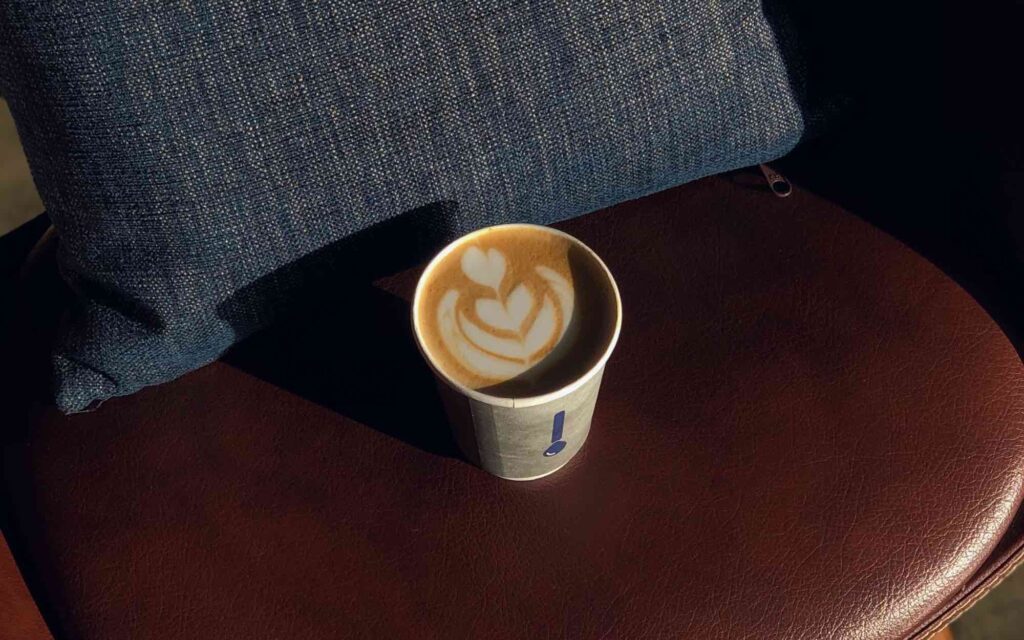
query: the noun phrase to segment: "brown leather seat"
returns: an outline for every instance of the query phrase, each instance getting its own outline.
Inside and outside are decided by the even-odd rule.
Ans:
[[[361,291],[356,308],[332,304],[253,339],[230,357],[167,385],[108,403],[94,413],[65,418],[48,409],[35,413],[27,433],[7,447],[7,480],[19,557],[58,636],[78,638],[742,638],[923,638],[998,579],[1021,557],[1024,522],[1018,514],[1024,464],[1024,367],[1010,342],[972,297],[925,259],[855,216],[804,190],[782,200],[740,174],[708,179],[562,224],[601,253],[619,280],[626,314],[620,346],[608,368],[589,443],[567,468],[549,479],[523,484],[495,479],[456,458],[425,367],[410,339],[406,304],[417,272],[397,274]]]

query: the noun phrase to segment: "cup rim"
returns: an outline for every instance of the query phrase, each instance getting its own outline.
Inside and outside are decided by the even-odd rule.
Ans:
[[[510,223],[484,227],[463,235],[450,242],[428,263],[418,280],[411,307],[413,331],[418,349],[438,378],[463,395],[489,405],[513,408],[531,407],[549,402],[565,396],[581,387],[602,370],[617,344],[621,332],[622,318],[622,305],[618,286],[610,270],[596,252],[579,239],[563,231],[542,225],[523,223]],[[535,396],[507,397],[489,394],[469,388],[448,375],[436,364],[425,346],[420,325],[418,310],[427,277],[447,255],[473,237],[494,229],[526,228],[543,231],[569,240],[572,244],[586,252],[594,261],[610,285],[615,304],[615,318],[614,329],[605,349],[595,364],[570,383],[553,391]]]

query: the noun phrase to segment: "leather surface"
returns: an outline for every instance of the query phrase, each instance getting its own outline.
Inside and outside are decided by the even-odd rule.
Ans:
[[[0,535],[0,638],[8,638],[20,640],[53,640],[21,576],[4,538]]]
[[[438,637],[539,638],[664,637],[893,638],[913,635],[959,594],[1001,539],[1019,504],[1024,453],[1024,371],[1014,348],[971,297],[924,259],[859,219],[801,189],[781,201],[742,174],[701,181],[560,225],[598,250],[619,280],[626,315],[620,345],[608,366],[588,444],[564,470],[548,479],[522,485],[492,478],[456,458],[429,379],[409,336],[407,301],[417,272],[405,272],[360,289],[354,305],[337,304],[329,291],[321,309],[259,336],[228,358],[177,381],[69,419],[48,408],[35,412],[26,434],[5,446],[6,481],[25,554],[65,637],[225,638]]]

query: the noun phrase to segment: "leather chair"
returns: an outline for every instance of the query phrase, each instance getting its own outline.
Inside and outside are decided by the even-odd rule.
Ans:
[[[37,401],[44,347],[65,299],[52,265],[52,241],[36,252],[19,285],[7,431],[4,446],[5,534],[33,598],[57,638],[658,638],[928,638],[988,591],[1024,559],[1024,369],[1020,357],[1019,195],[1024,193],[1016,152],[1021,138],[998,117],[976,119],[972,101],[955,99],[923,120],[874,113],[782,164],[797,186],[790,198],[775,198],[754,170],[710,178],[561,224],[603,255],[621,284],[626,316],[619,350],[609,364],[589,443],[569,467],[547,479],[523,485],[491,478],[458,458],[407,325],[407,306],[417,267],[342,287],[359,301],[357,315],[327,294],[316,308],[247,341],[227,358],[176,381],[68,419]],[[10,562],[0,565],[7,604],[0,611],[21,639],[46,637]],[[959,160],[953,173],[933,161],[951,155]]]
[[[697,182],[562,224],[604,256],[620,281],[626,313],[621,345],[609,366],[590,441],[577,459],[552,478],[523,485],[491,478],[457,457],[407,325],[407,303],[417,268],[382,278],[358,290],[359,315],[325,300],[320,308],[251,339],[227,358],[177,381],[69,418],[38,405],[4,449],[10,541],[55,636],[72,638],[475,637],[701,637],[926,638],[991,587],[1024,557],[1024,518],[1019,513],[1024,455],[1024,368],[1010,340],[971,296],[923,256],[827,199],[798,186],[790,198],[776,198],[752,171]],[[45,250],[28,280],[22,341],[53,324],[31,314],[60,307]]]

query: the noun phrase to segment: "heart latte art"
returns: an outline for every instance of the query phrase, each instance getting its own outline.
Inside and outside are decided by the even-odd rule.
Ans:
[[[476,231],[451,245],[427,267],[417,291],[414,313],[418,339],[430,362],[450,380],[460,385],[501,397],[535,397],[564,387],[596,364],[614,333],[617,310],[615,295],[602,264],[573,238],[550,229],[528,225],[504,225]]]
[[[551,267],[539,264],[517,269],[514,274],[510,273],[508,257],[498,248],[475,245],[466,246],[460,258],[460,268],[467,281],[478,286],[454,287],[447,289],[437,305],[436,319],[439,336],[449,354],[464,368],[479,377],[498,381],[507,380],[525,372],[549,354],[564,336],[573,312],[574,296],[572,286],[566,277]]]

